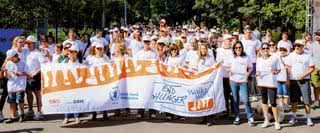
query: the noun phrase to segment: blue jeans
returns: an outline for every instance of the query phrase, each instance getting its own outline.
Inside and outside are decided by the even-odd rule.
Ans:
[[[278,97],[283,98],[288,98],[288,90],[285,82],[277,82],[277,89]]]
[[[239,117],[240,112],[239,108],[240,104],[240,96],[245,106],[245,110],[247,114],[247,118],[253,118],[254,116],[251,106],[250,101],[249,103],[249,98],[248,93],[249,95],[247,84],[245,83],[238,83],[231,81],[230,80],[230,84],[234,101],[233,104],[234,110],[234,114],[235,112],[236,117]]]
[[[69,114],[64,114],[66,119],[67,117],[68,119],[72,117],[73,116],[75,118],[79,118],[79,113],[67,113]]]

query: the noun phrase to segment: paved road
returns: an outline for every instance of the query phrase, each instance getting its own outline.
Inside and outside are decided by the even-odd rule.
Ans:
[[[199,132],[206,133],[233,133],[237,132],[248,133],[274,133],[275,129],[272,127],[265,129],[260,128],[262,121],[257,121],[257,127],[251,127],[245,122],[239,126],[232,125],[232,119],[228,119],[219,117],[214,118],[216,119],[215,125],[208,127],[205,125],[198,124],[203,120],[199,118],[188,118],[184,121],[176,120],[168,122],[160,115],[161,119],[157,120],[150,120],[147,118],[143,120],[135,120],[135,111],[132,111],[133,114],[129,117],[114,117],[110,116],[110,120],[104,121],[100,119],[97,121],[91,121],[89,115],[85,115],[80,119],[82,120],[80,125],[76,126],[71,123],[69,126],[64,126],[62,123],[63,115],[52,115],[46,116],[46,119],[42,121],[29,121],[22,123],[4,124],[0,124],[0,133],[7,133],[24,132],[28,133],[32,132],[67,133],[86,133],[90,132],[92,133],[101,132],[106,133],[110,132],[115,133],[195,133]],[[287,124],[282,124],[283,128],[280,132],[287,133],[320,133],[320,110],[315,110],[317,111],[313,111],[312,115],[314,119],[315,127],[308,127],[304,124],[304,120],[298,123],[297,127],[291,127]],[[300,109],[297,115],[303,118],[303,111],[304,110]],[[5,112],[5,116],[9,116],[8,105],[6,105]],[[98,115],[98,119],[102,117],[101,115]],[[245,115],[241,116],[245,118]]]

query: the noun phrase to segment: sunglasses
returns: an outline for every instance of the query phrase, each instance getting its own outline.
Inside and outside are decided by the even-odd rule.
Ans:
[[[76,53],[77,53],[77,51],[69,51],[69,53],[73,53],[71,54]]]
[[[236,47],[233,49],[242,49],[242,47]]]
[[[280,49],[281,53],[283,50],[283,52],[287,52],[287,50],[285,49]]]
[[[101,51],[102,49],[103,51],[103,48],[97,47],[96,49]]]
[[[269,48],[262,48],[262,50],[269,50]]]

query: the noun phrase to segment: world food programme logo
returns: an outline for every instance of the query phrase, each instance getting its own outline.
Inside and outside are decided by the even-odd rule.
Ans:
[[[110,99],[113,101],[117,101],[120,97],[120,92],[118,88],[120,88],[118,86],[113,88],[112,89],[109,93]]]

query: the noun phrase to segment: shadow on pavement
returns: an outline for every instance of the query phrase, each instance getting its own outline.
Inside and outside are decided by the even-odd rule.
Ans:
[[[44,131],[44,128],[32,128],[28,129],[22,129],[18,130],[6,131],[0,131],[0,133],[26,133],[39,132]]]

